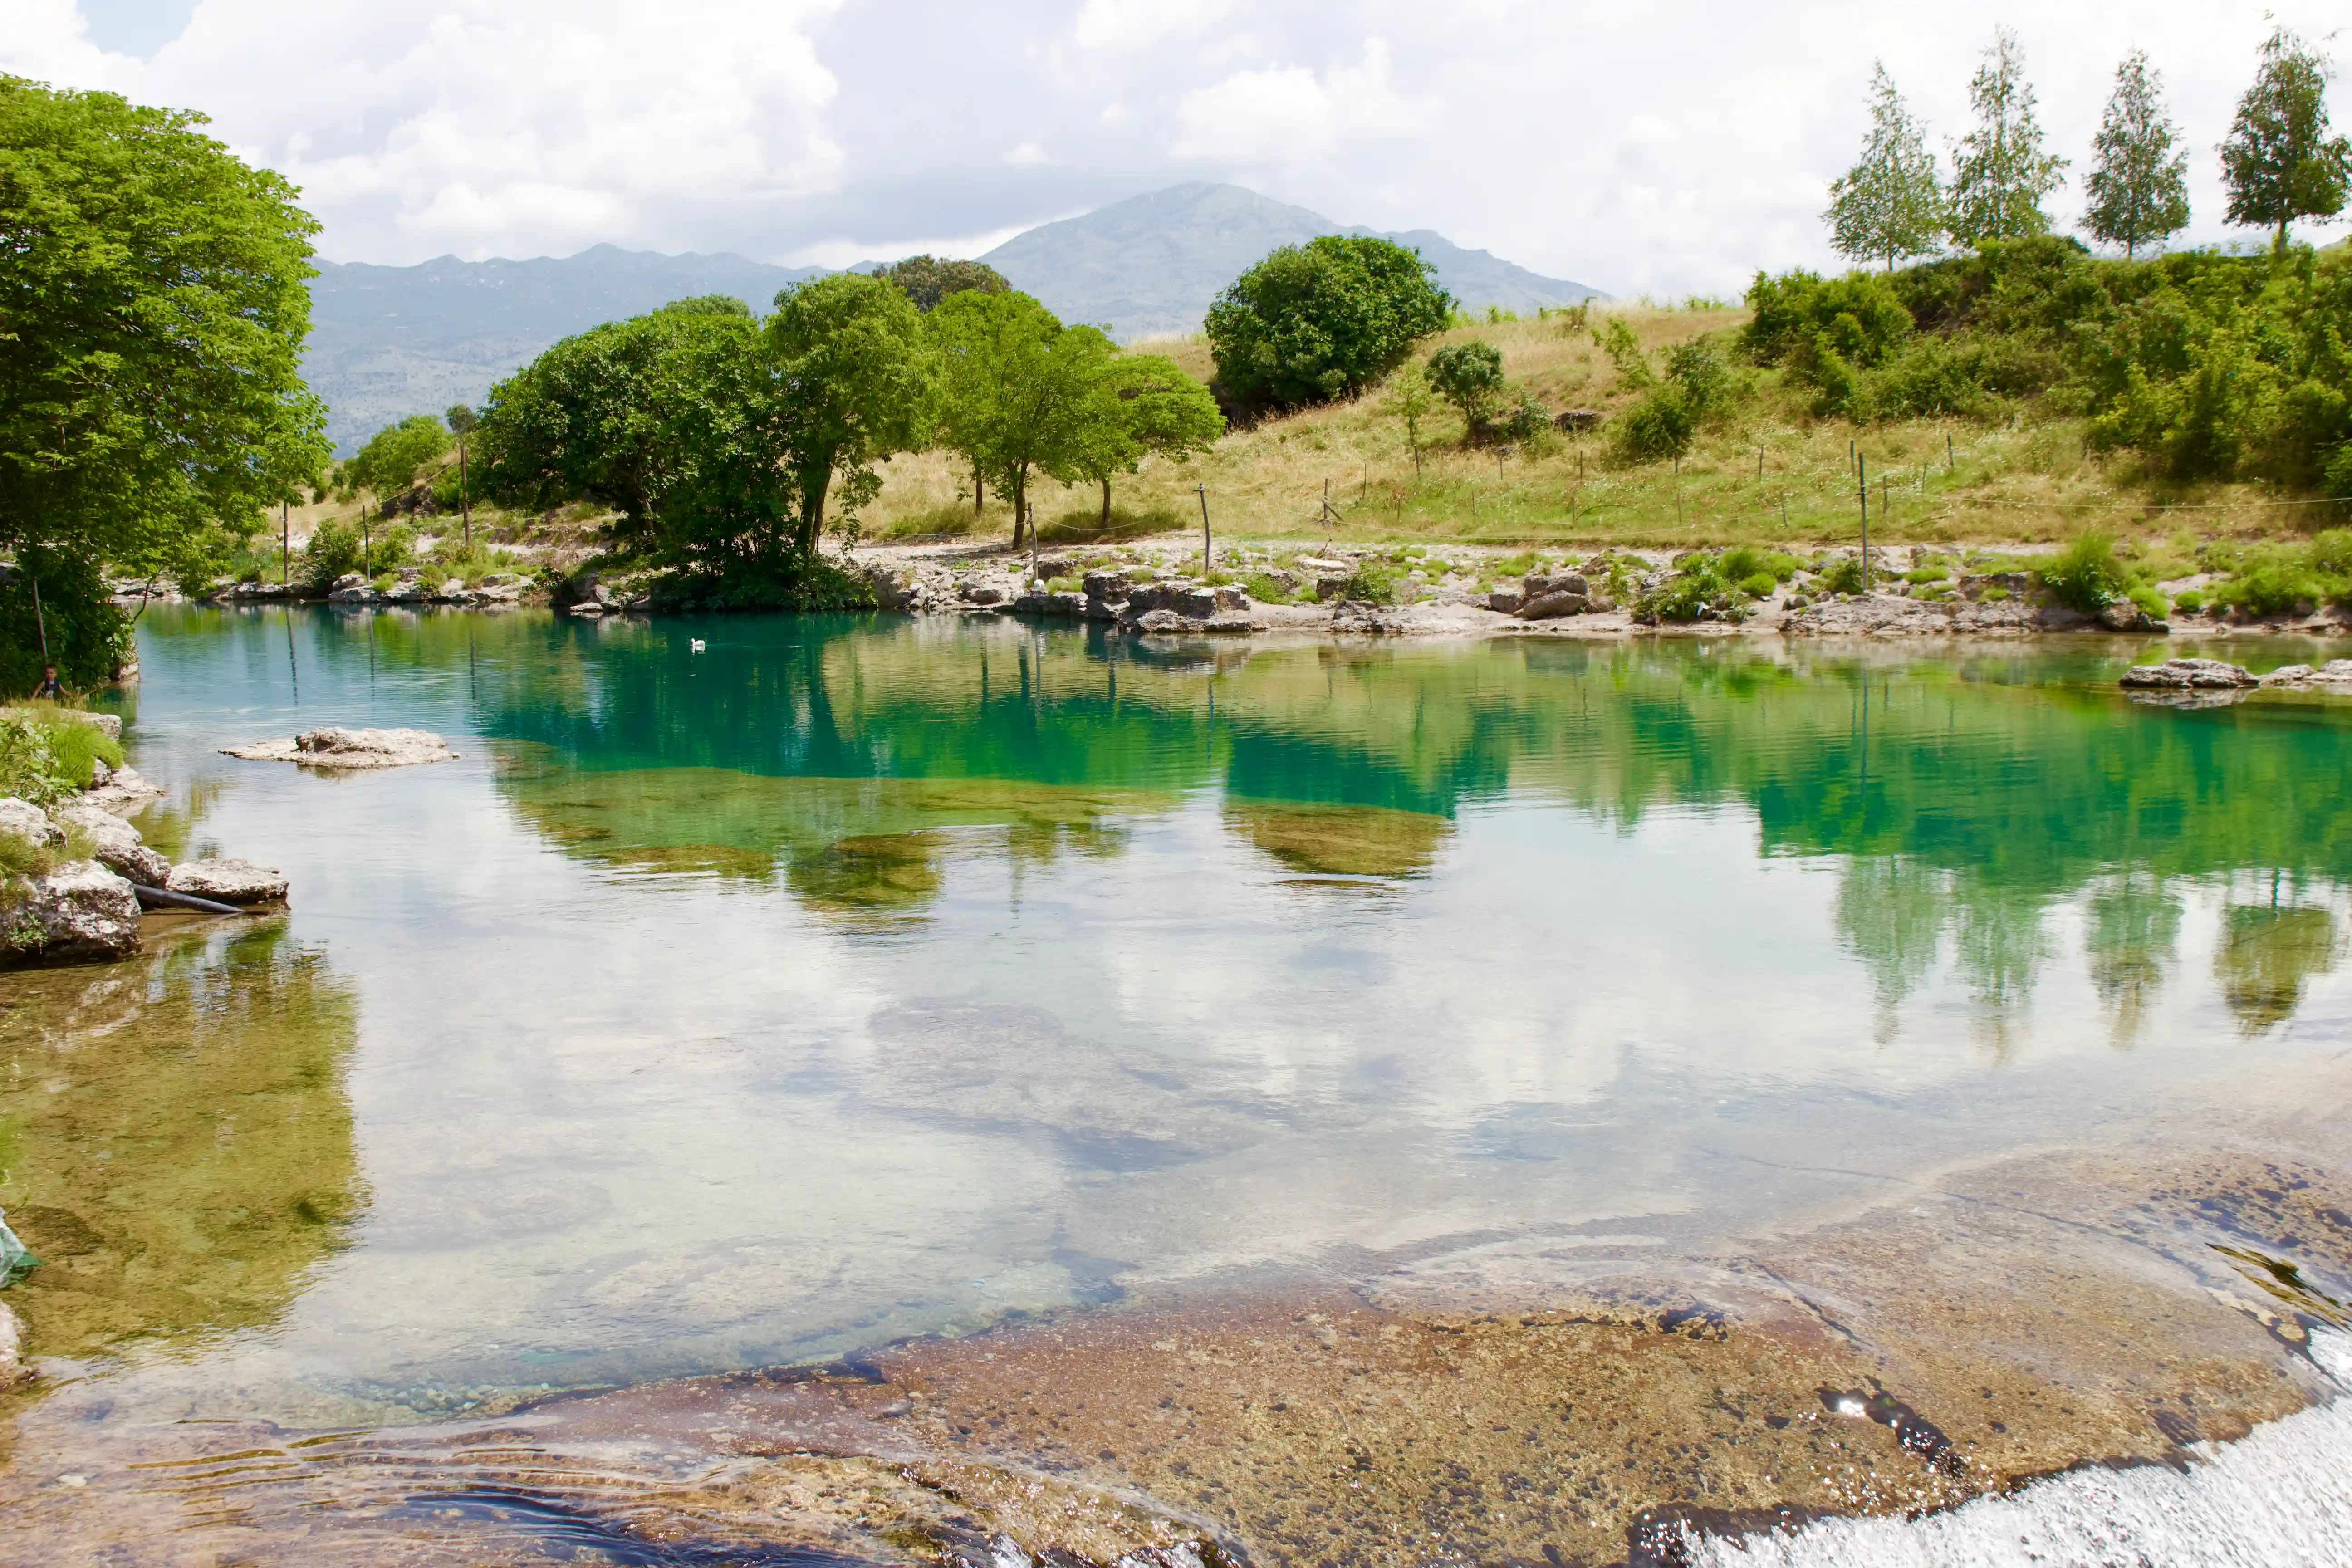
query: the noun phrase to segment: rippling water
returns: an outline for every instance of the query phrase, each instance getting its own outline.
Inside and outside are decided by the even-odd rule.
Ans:
[[[2004,647],[1946,656],[1708,643],[1144,647],[1011,624],[748,618],[635,622],[152,610],[129,731],[133,762],[171,790],[150,837],[277,864],[293,878],[290,915],[157,938],[139,964],[0,980],[0,1205],[47,1265],[10,1293],[60,1392],[27,1407],[19,1464],[62,1471],[109,1425],[266,1420],[291,1432],[467,1419],[540,1393],[834,1358],[910,1336],[956,1337],[1076,1309],[1410,1273],[1424,1297],[1539,1300],[1596,1258],[1660,1268],[1906,1204],[2006,1158],[2166,1159],[2225,1144],[2334,1174],[2347,1094],[2346,888],[2352,863],[2352,703],[2305,694],[2192,711],[2134,706],[2111,689],[2129,649]],[[341,779],[227,759],[216,748],[328,723],[438,729],[459,763]],[[2347,1300],[2345,1232],[2225,1233],[2208,1288],[2289,1265],[2320,1299]],[[449,1504],[448,1530],[520,1528],[499,1509]]]

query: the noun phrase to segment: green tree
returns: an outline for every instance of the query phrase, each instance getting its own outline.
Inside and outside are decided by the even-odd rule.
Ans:
[[[1433,268],[1414,252],[1376,237],[1328,236],[1274,251],[1231,284],[1213,305],[1204,322],[1222,384],[1229,399],[1244,407],[1289,406],[1347,396],[1380,380],[1402,363],[1419,340],[1443,329],[1455,302],[1433,281]]]
[[[1067,327],[1029,295],[965,290],[947,297],[929,318],[941,374],[940,434],[940,443],[972,462],[975,472],[1011,495],[1014,512],[1013,543],[1021,543],[1028,527],[1028,482],[1039,472],[1067,483],[1079,477],[1089,439],[1101,430],[1103,377],[1115,348],[1105,335],[1092,327]]]
[[[445,413],[444,421],[456,438],[458,459],[458,489],[465,548],[470,552],[470,500],[467,468],[467,448],[468,437],[478,423],[478,416],[469,405],[452,405]]]
[[[1857,163],[1831,186],[1831,205],[1825,213],[1835,249],[1854,261],[1879,259],[1890,272],[1897,260],[1934,253],[1939,247],[1946,222],[1945,206],[1933,153],[1926,147],[1924,126],[1909,112],[1884,63],[1875,64],[1872,87],[1871,128]]]
[[[1430,416],[1435,398],[1427,374],[1422,365],[1407,363],[1391,374],[1383,408],[1402,423],[1408,446],[1415,465],[1417,481],[1421,478],[1424,446],[1422,437],[1422,424]]]
[[[1503,405],[1506,383],[1501,354],[1495,347],[1481,341],[1441,346],[1429,359],[1426,374],[1431,388],[1462,415],[1469,435],[1475,436],[1491,423]]]
[[[299,361],[309,321],[312,221],[281,177],[249,167],[201,131],[203,115],[137,106],[109,93],[65,91],[0,75],[0,543],[20,566],[0,620],[0,689],[28,689],[39,672],[38,630],[62,596],[103,593],[103,571],[208,575],[228,538],[250,536],[263,512],[327,460],[323,407],[301,382]],[[126,641],[126,620],[102,600],[69,607],[70,640],[51,649],[69,684],[90,685],[109,678]],[[45,616],[19,615],[14,600],[42,584]]]
[[[992,268],[978,260],[939,259],[925,253],[876,269],[875,275],[900,289],[919,310],[928,313],[950,294],[961,291],[1007,292],[1012,284]]]
[[[2190,213],[2186,186],[2186,152],[2178,149],[2179,130],[2163,110],[2160,74],[2150,69],[2145,51],[2135,49],[2118,66],[2115,88],[2094,143],[2095,162],[2085,181],[2088,204],[2084,225],[2095,238],[2125,247],[2127,258],[2135,258],[2139,245],[2159,243],[2189,224]]]
[[[424,472],[451,449],[451,433],[434,416],[419,414],[377,431],[345,467],[345,484],[348,489],[368,490],[382,501],[400,497],[411,489]]]
[[[1180,460],[1212,446],[1225,429],[1225,419],[1208,389],[1164,355],[1120,354],[1104,366],[1075,465],[1079,474],[1101,486],[1100,524],[1108,529],[1111,520],[1111,484],[1114,474],[1136,471],[1146,455]]]
[[[1970,84],[1969,94],[1978,124],[1956,147],[1950,227],[1954,238],[1965,244],[2024,237],[2049,232],[2050,220],[2040,205],[2042,198],[2060,185],[2067,160],[2046,152],[2035,111],[2035,92],[2024,79],[2022,51],[2014,31],[2001,26]]]
[[[928,431],[936,381],[919,313],[901,290],[877,277],[841,274],[792,286],[779,294],[765,335],[782,381],[792,424],[791,443],[799,501],[794,543],[804,556],[817,549],[829,490],[838,479],[844,513],[851,517],[880,489],[875,463],[919,444]]]
[[[2240,100],[2231,132],[2220,149],[2229,194],[2227,217],[2232,224],[2273,228],[2274,250],[2284,251],[2292,220],[2300,217],[2331,218],[2343,210],[2352,176],[2352,147],[2343,136],[2331,136],[2325,93],[2334,72],[2328,61],[2290,31],[2279,27],[2263,46],[2256,79]]]

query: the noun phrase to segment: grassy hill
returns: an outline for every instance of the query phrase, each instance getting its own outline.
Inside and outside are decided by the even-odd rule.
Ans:
[[[1218,531],[1290,540],[1319,539],[1325,482],[1344,521],[1328,531],[1339,540],[1440,539],[1507,544],[1588,543],[1678,548],[1732,542],[1840,543],[1858,539],[1862,515],[1852,456],[1859,451],[1870,479],[1872,538],[1894,542],[2028,542],[2064,539],[2088,529],[2150,538],[2273,537],[2343,521],[2342,510],[2254,483],[2185,483],[2152,476],[2136,455],[2093,453],[2087,419],[2025,408],[1995,422],[1953,416],[1868,423],[1811,415],[1812,392],[1779,368],[1748,372],[1736,405],[1680,464],[1627,462],[1617,456],[1608,423],[1640,397],[1596,342],[1599,310],[1462,327],[1425,344],[1422,357],[1445,343],[1482,339],[1501,350],[1507,374],[1556,410],[1588,407],[1605,416],[1599,433],[1555,438],[1548,450],[1498,450],[1468,445],[1461,418],[1442,411],[1423,432],[1430,445],[1417,468],[1402,424],[1378,395],[1291,414],[1228,435],[1211,454],[1182,464],[1153,463],[1114,488],[1115,505],[1128,529],[1198,530],[1197,486],[1206,484]],[[960,529],[1010,532],[1010,513],[992,500],[974,527],[963,475],[950,458],[928,453],[894,460],[868,531],[906,534]],[[1745,309],[1629,306],[1610,310],[1653,355],[1700,337],[1729,348],[1750,315]],[[1036,501],[1040,517],[1078,531],[1094,526],[1098,493],[1046,486]],[[1205,342],[1191,338],[1150,343],[1205,379],[1213,370]]]

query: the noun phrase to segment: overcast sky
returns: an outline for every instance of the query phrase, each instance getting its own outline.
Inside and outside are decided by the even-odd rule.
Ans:
[[[2342,0],[2179,0],[2013,5],[1680,0],[1680,4],[1201,0],[0,0],[0,70],[202,110],[241,154],[286,173],[324,223],[321,254],[345,261],[564,255],[595,243],[832,264],[921,250],[973,255],[1023,227],[1189,179],[1230,180],[1349,224],[1420,228],[1618,294],[1738,293],[1755,268],[1829,262],[1819,210],[1862,134],[1871,63],[1882,58],[1941,144],[1966,128],[1968,79],[1998,22],[2018,29],[2053,147],[2082,167],[2119,57],[2137,45],[2154,57],[2190,153],[2194,243],[2249,238],[2223,226],[2215,152],[2266,31],[2265,10],[2317,39],[2347,19]],[[2072,184],[2053,205],[2071,224],[2081,200]],[[2337,87],[2337,120],[2352,122],[2352,89]]]

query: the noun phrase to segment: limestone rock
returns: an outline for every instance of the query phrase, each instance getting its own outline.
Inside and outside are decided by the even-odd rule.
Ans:
[[[1398,635],[1405,629],[1406,618],[1401,610],[1358,600],[1343,600],[1334,607],[1331,625],[1334,633],[1365,635]]]
[[[82,802],[119,816],[126,815],[162,796],[164,792],[126,764],[113,771],[106,784],[85,792],[80,798]]]
[[[1349,588],[1353,583],[1353,574],[1344,575],[1324,575],[1318,578],[1316,584],[1316,599],[1321,603],[1345,601]]]
[[[2313,685],[2352,685],[2352,659],[2333,659],[2316,668],[2308,665],[2293,665],[2275,669],[2259,678],[2262,687],[2300,687]]]
[[[223,858],[200,860],[171,868],[166,887],[172,891],[232,904],[253,905],[284,901],[289,887],[288,878],[274,868],[260,867],[240,859]]]
[[[1529,602],[1558,593],[1568,593],[1589,597],[1591,592],[1589,581],[1580,572],[1557,574],[1528,574],[1523,580],[1523,597]]]
[[[0,1391],[13,1389],[33,1380],[37,1374],[23,1360],[24,1339],[21,1322],[6,1304],[0,1304]]]
[[[78,831],[91,843],[94,859],[134,883],[150,887],[164,887],[172,870],[165,858],[144,843],[139,832],[128,822],[86,799],[62,802],[52,815],[60,826]]]
[[[2174,658],[2158,665],[2131,667],[2119,679],[2119,684],[2127,689],[2208,689],[2252,687],[2260,684],[2259,679],[2239,666],[2210,658]]]
[[[92,859],[66,862],[44,877],[16,886],[0,899],[0,958],[16,962],[116,959],[138,950],[140,909],[131,883]]]
[[[1530,597],[1515,612],[1517,618],[1524,620],[1539,620],[1589,613],[1594,608],[1594,604],[1588,593],[1579,590],[1559,589]],[[1578,577],[1570,580],[1582,584],[1584,579]]]
[[[1485,596],[1485,606],[1493,611],[1507,615],[1515,615],[1526,601],[1523,594],[1514,590],[1495,590]]]
[[[437,733],[411,729],[351,730],[329,727],[305,732],[290,739],[263,742],[222,750],[224,753],[246,760],[294,762],[309,767],[334,770],[380,769],[454,760],[458,756]]]
[[[1126,574],[1115,572],[1090,572],[1082,579],[1086,597],[1109,602],[1126,601],[1134,584]]]
[[[0,831],[36,846],[63,844],[64,832],[41,810],[19,797],[0,797]]]

